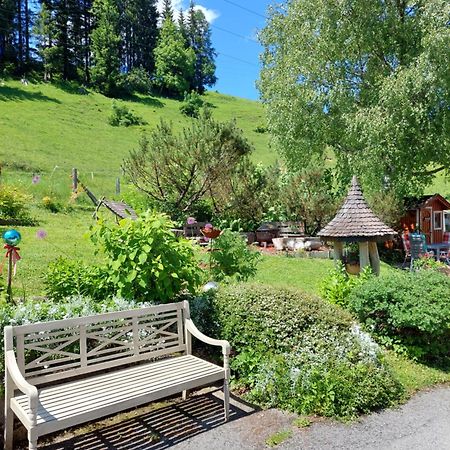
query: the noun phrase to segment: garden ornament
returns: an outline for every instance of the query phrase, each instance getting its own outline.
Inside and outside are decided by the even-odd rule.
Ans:
[[[12,300],[12,290],[11,286],[12,282],[12,276],[16,274],[16,269],[17,263],[21,258],[18,251],[21,250],[17,246],[21,240],[21,234],[16,230],[13,229],[5,231],[2,237],[4,241],[4,247],[6,250],[6,254],[5,256],[8,260],[7,292],[8,300]]]

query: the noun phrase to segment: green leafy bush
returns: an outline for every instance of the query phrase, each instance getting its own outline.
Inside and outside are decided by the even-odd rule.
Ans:
[[[363,284],[373,276],[371,269],[368,267],[364,269],[359,276],[353,276],[348,274],[343,264],[339,261],[338,261],[335,268],[331,270],[326,278],[325,277],[320,286],[320,295],[326,300],[333,304],[348,308],[348,299],[352,291],[355,287]]]
[[[192,244],[186,239],[176,237],[172,231],[173,223],[163,214],[146,212],[136,220],[121,220],[118,225],[100,222],[93,232],[91,237],[97,248],[103,252],[106,258],[106,266],[102,269],[105,276],[105,283],[112,286],[115,294],[120,297],[144,301],[168,302],[183,289],[194,291],[201,281],[201,272],[197,264]]]
[[[211,268],[213,276],[216,281],[222,281],[233,277],[240,281],[246,281],[255,275],[257,270],[257,265],[261,255],[247,246],[246,242],[238,232],[234,232],[230,230],[224,230],[220,236],[213,241],[213,250],[210,256],[212,264]]]
[[[384,362],[378,345],[352,321],[350,314],[322,300],[299,291],[249,284],[224,286],[213,295],[201,300],[206,305],[199,311],[211,313],[208,320],[202,322],[207,326],[208,322],[213,329],[206,330],[229,340],[236,355],[232,359],[231,366],[237,383],[247,388],[249,398],[265,406],[278,407],[302,414],[316,414],[347,418],[376,409],[392,405],[402,397],[403,389]],[[196,305],[193,310],[196,314],[200,309]]]
[[[54,197],[47,196],[43,196],[41,204],[44,209],[46,209],[51,212],[55,213],[59,212],[62,208],[60,204],[56,201]]]
[[[354,289],[349,298],[349,307],[357,314],[359,318],[381,342],[400,352],[405,352],[410,356],[426,361],[437,362],[450,359],[450,308],[449,304],[450,278],[434,270],[421,270],[414,272],[396,271],[367,281],[365,284]]]
[[[33,225],[35,222],[30,215],[28,206],[31,201],[31,196],[28,195],[16,188],[5,184],[0,184],[0,224],[9,225]]]
[[[181,113],[187,116],[197,118],[199,117],[201,108],[204,106],[204,102],[200,95],[197,92],[193,91],[185,94],[183,102],[180,107]]]
[[[151,80],[147,72],[144,68],[141,67],[137,68],[133,68],[129,73],[125,75],[123,79],[122,86],[125,92],[130,95],[136,92],[143,94],[149,94],[152,86],[151,84]]]
[[[55,261],[50,263],[44,277],[44,282],[46,295],[51,299],[60,301],[75,295],[82,296],[88,296],[92,298],[100,300],[111,297],[114,290],[112,285],[108,281],[102,268],[94,266],[89,266],[78,260],[68,259],[61,257]]]
[[[93,230],[91,238],[96,247],[95,251],[103,253],[105,264],[98,266],[88,266],[78,261],[73,261],[62,258],[51,264],[45,277],[46,294],[51,298],[60,300],[73,295],[86,295],[96,299],[102,299],[116,295],[123,298],[141,301],[169,302],[182,290],[194,291],[201,281],[201,270],[197,264],[192,244],[186,239],[176,237],[172,230],[173,224],[165,215],[154,213],[144,213],[135,221],[127,219],[120,221],[118,225],[104,222],[100,222]]]
[[[143,119],[132,111],[125,105],[120,103],[114,102],[112,105],[112,112],[108,119],[108,123],[112,126],[122,126],[126,127],[136,125],[145,125],[146,123]]]

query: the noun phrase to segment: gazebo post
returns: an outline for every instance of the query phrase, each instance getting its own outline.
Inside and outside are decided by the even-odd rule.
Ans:
[[[335,241],[333,242],[334,254],[334,260],[336,264],[338,261],[342,261],[343,257],[343,243],[339,241]]]
[[[378,276],[380,273],[380,260],[376,242],[375,241],[371,241],[370,243],[369,241],[369,254],[371,266],[374,274]]]
[[[366,267],[370,265],[369,252],[369,244],[366,240],[365,242],[360,242],[359,245],[359,249],[360,269],[362,270]]]

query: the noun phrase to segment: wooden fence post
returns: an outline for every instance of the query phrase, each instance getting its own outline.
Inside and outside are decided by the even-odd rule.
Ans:
[[[73,168],[72,171],[72,190],[73,192],[77,192],[78,186],[78,172],[76,168]]]

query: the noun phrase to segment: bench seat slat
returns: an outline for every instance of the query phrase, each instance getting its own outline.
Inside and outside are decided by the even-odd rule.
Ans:
[[[60,429],[57,423],[51,425],[52,422],[64,422],[83,419],[87,415],[94,410],[100,414],[95,417],[107,415],[115,411],[114,406],[127,402],[132,404],[134,399],[139,404],[149,401],[160,393],[170,391],[179,392],[181,383],[198,386],[198,382],[203,380],[207,383],[224,378],[223,368],[190,355],[157,361],[96,376],[90,379],[75,381],[61,385],[40,389],[37,422],[37,426],[51,427],[55,430]],[[28,401],[26,396],[20,395],[12,399],[13,410],[20,409],[23,415],[28,413]]]
[[[107,385],[113,389],[124,380],[124,374],[122,370],[96,376],[89,378],[84,378],[76,382],[76,387],[81,390],[86,394],[97,394],[99,391],[107,389]],[[177,358],[165,359],[165,365],[160,360],[160,364],[152,363],[151,371],[152,380],[157,380],[160,378],[167,378],[167,372],[186,370],[190,367],[198,365],[198,362],[189,358],[183,358],[181,361],[178,356]],[[50,405],[60,402],[60,398],[67,398],[67,388],[65,384],[52,386],[50,399],[50,394],[46,394],[46,404]],[[149,372],[148,364],[144,364],[135,367],[126,373],[126,382],[130,384],[136,379],[144,377]],[[26,404],[22,396],[16,397],[21,404]]]

